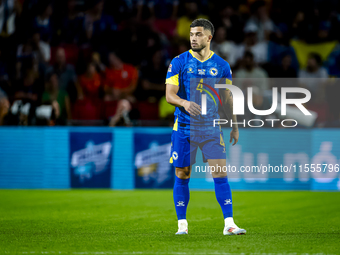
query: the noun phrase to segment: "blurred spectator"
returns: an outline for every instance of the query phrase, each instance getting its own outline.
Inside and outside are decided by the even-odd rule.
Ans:
[[[306,16],[304,12],[300,10],[298,11],[297,11],[294,18],[290,28],[291,37],[300,39],[304,39],[306,37],[305,34],[307,32],[306,25],[306,19],[305,21]]]
[[[330,38],[331,22],[327,21],[323,21],[319,23],[318,32],[318,36],[319,42],[324,42],[329,40]]]
[[[3,38],[7,38],[8,37],[14,33],[16,29],[16,20],[17,16],[20,16],[22,9],[21,4],[19,0],[0,0],[0,38],[1,42]]]
[[[334,48],[333,50],[326,60],[325,59],[324,65],[327,69],[331,77],[340,77],[340,44],[337,44]]]
[[[251,87],[255,86],[257,87],[262,91],[269,89],[268,78],[267,80],[268,76],[267,73],[261,68],[256,66],[255,62],[254,61],[254,56],[250,51],[246,51],[242,62],[242,68],[239,70],[235,72],[235,82],[237,86],[241,87],[241,89],[246,90],[247,87]]]
[[[235,63],[234,59],[231,58],[235,56],[233,53],[235,49],[235,44],[232,42],[227,40],[226,30],[222,27],[218,27],[213,38],[211,45],[211,50],[228,62],[231,63]]]
[[[95,66],[97,73],[102,74],[104,74],[106,67],[102,62],[101,59],[100,54],[96,52],[93,52],[92,55],[92,64]]]
[[[177,17],[179,2],[179,0],[148,0],[148,5],[151,15],[152,19],[154,20],[153,24],[156,30],[164,34],[169,38],[173,37],[175,32],[177,21],[176,22]]]
[[[32,28],[34,31],[38,31],[40,33],[40,37],[42,41],[48,42],[50,41],[53,33],[51,20],[51,16],[53,12],[53,8],[51,2],[50,4],[50,0],[45,2],[40,2],[39,7],[40,10],[37,17],[34,18]]]
[[[274,65],[270,63],[267,65],[267,69],[269,76],[273,79],[269,79],[271,88],[272,87],[277,87],[280,94],[282,87],[296,87],[298,86],[297,77],[297,72],[295,68],[293,68],[292,63],[292,57],[289,52],[286,52],[282,54],[281,53],[282,59],[279,65]],[[292,93],[288,94],[289,98],[293,98],[296,96]]]
[[[0,126],[3,125],[4,118],[5,118],[9,111],[10,105],[8,98],[5,92],[0,88]]]
[[[190,25],[192,21],[198,18],[208,18],[207,16],[203,15],[199,15],[197,2],[193,1],[190,1],[190,0],[185,3],[185,11],[186,11],[185,15],[178,19],[177,24],[177,32],[178,36],[187,40],[190,40]]]
[[[119,40],[116,40],[117,48],[121,54],[121,58],[127,63],[133,64],[135,66],[139,66],[143,61],[149,57],[152,52],[154,48],[159,48],[163,47],[163,43],[159,34],[152,30],[150,26],[143,24],[137,23],[134,21],[129,21],[125,29],[119,33]]]
[[[328,73],[326,69],[322,67],[322,60],[320,55],[316,53],[311,53],[309,56],[306,69],[300,70],[298,77],[299,77],[299,82],[301,87],[304,87],[310,91],[312,96],[311,98],[311,102],[320,102],[323,98],[324,100],[324,85],[328,78]]]
[[[277,78],[295,78],[297,77],[297,73],[295,69],[292,66],[292,58],[290,54],[288,53],[282,57],[282,59],[280,65],[271,67],[270,70],[270,77]]]
[[[260,64],[266,63],[267,62],[268,54],[268,46],[267,42],[258,42],[257,37],[257,33],[258,29],[257,25],[250,23],[244,28],[245,38],[243,43],[239,45],[236,45],[234,52],[231,57],[229,62],[231,66],[232,66],[236,65],[238,60],[242,59],[246,51],[251,51],[253,54],[255,63]]]
[[[38,124],[39,117],[35,116],[35,111],[49,113],[47,105],[38,110],[42,95],[46,99],[56,92],[51,90],[51,84],[56,84],[55,77],[58,81],[58,95],[66,91],[72,104],[72,117],[85,125],[91,123],[115,125],[130,125],[129,116],[137,123],[144,120],[162,120],[172,121],[164,104],[164,75],[170,59],[190,49],[189,37],[190,25],[194,19],[209,16],[216,29],[211,45],[211,50],[229,62],[234,72],[235,83],[244,89],[249,86],[258,88],[258,93],[265,97],[269,87],[297,86],[298,81],[312,92],[311,102],[307,106],[319,113],[318,121],[338,122],[339,116],[337,95],[339,84],[329,82],[328,75],[340,77],[339,23],[339,0],[289,1],[257,0],[225,1],[205,0],[79,0],[0,0],[0,89],[7,94],[10,102],[14,101],[3,123]],[[59,111],[57,100],[53,100],[54,112],[48,121],[54,120]],[[258,108],[262,108],[257,97],[254,102]],[[278,79],[264,80],[268,76]],[[130,114],[126,114],[126,109],[132,109]],[[310,52],[318,53],[322,58],[316,56]],[[109,54],[112,50],[120,55]],[[323,60],[327,69],[323,68]],[[160,117],[158,109],[163,113]],[[16,111],[12,112],[13,104]],[[297,75],[301,79],[294,79]]]
[[[175,41],[170,53],[171,56],[176,56],[181,54],[185,52],[186,51],[190,50],[191,46],[190,47],[190,42],[184,39],[180,39],[177,41]],[[166,64],[169,65],[169,63]]]
[[[165,87],[164,78],[167,72],[167,67],[164,62],[162,52],[161,50],[156,50],[153,54],[150,61],[142,67],[140,71],[141,75],[140,79],[141,81],[141,86],[142,90],[140,90],[138,94],[138,98],[144,100],[150,97],[155,97],[158,101],[165,93]]]
[[[95,49],[98,48],[104,44],[108,44],[112,35],[111,33],[117,30],[117,25],[114,21],[113,17],[109,15],[103,14],[104,0],[89,0],[88,3],[89,10],[85,13],[83,28],[83,34],[81,42],[86,43],[90,42]]]
[[[215,27],[220,26],[222,26],[225,30],[228,37],[228,40],[233,41],[237,43],[241,42],[243,38],[243,34],[239,32],[242,31],[243,25],[241,20],[239,16],[235,11],[235,6],[234,6],[230,3],[222,3],[222,4],[221,8],[219,3],[216,7],[216,10],[218,10],[218,16],[216,17],[212,17],[212,21],[215,26]]]
[[[254,26],[254,25],[258,28],[256,32],[258,41],[260,42],[264,41],[269,40],[269,37],[270,33],[274,31],[275,26],[273,22],[270,18],[269,16],[268,7],[265,1],[260,0],[254,2],[251,7],[252,15],[249,19],[245,26],[246,28],[249,26]]]
[[[104,86],[105,94],[105,100],[110,101],[120,99],[127,98],[133,101],[132,94],[136,88],[138,76],[138,72],[134,66],[124,63],[115,53],[111,52],[109,55],[109,66],[105,72],[105,88]]]
[[[14,95],[15,99],[18,99],[32,103],[36,103],[38,100],[38,96],[41,96],[43,89],[38,79],[39,75],[37,71],[31,70],[27,70],[24,75],[23,79],[20,79],[15,86],[15,93]]]
[[[126,126],[130,126],[131,124],[130,118],[129,117],[129,113],[131,110],[131,105],[129,101],[124,99],[123,99],[118,102],[117,107],[115,114],[111,117],[109,122],[109,126],[113,127],[114,126],[122,126],[122,125]]]
[[[89,99],[95,102],[95,101],[99,99],[99,95],[100,91],[102,88],[102,81],[101,77],[96,70],[96,67],[94,63],[88,63],[86,73],[80,76],[79,79],[79,84],[83,94],[84,98]]]
[[[168,19],[173,19],[173,20],[177,18],[177,14],[178,10],[179,0],[147,0],[147,3],[151,13],[152,17],[163,20]]]
[[[71,101],[73,101],[77,98],[77,94],[81,94],[79,92],[79,87],[77,83],[77,76],[75,72],[74,67],[66,63],[66,59],[65,50],[62,48],[58,48],[56,52],[55,60],[55,64],[47,69],[47,75],[51,75],[51,73],[55,73],[58,75],[59,79],[59,88],[63,90],[67,91],[71,99]]]
[[[70,99],[66,91],[59,88],[59,86],[58,75],[54,73],[51,73],[48,78],[48,79],[45,84],[45,90],[42,96],[42,103],[48,103],[55,107],[56,123],[58,125],[65,125],[67,124],[67,120],[71,119],[71,112]]]
[[[49,44],[45,42],[40,40],[40,33],[38,32],[34,32],[31,37],[27,43],[28,44],[30,44],[30,46],[22,44],[18,46],[17,52],[17,56],[20,57],[24,55],[24,47],[30,47],[34,56],[37,60],[38,61],[44,64],[46,64],[50,61],[51,57],[51,51],[50,46]]]
[[[106,13],[114,17],[116,23],[120,26],[124,26],[124,23],[128,20],[134,19],[139,22],[142,22],[143,18],[149,14],[145,12],[146,8],[146,0],[116,0],[114,1],[110,0],[105,2],[105,4],[104,8]]]
[[[60,23],[60,27],[59,27],[56,35],[60,37],[58,40],[59,43],[67,43],[71,44],[73,43],[77,44],[79,41],[80,32],[82,29],[82,25],[84,21],[84,15],[83,13],[79,11],[79,7],[77,5],[77,1],[75,0],[67,0],[67,11],[66,16],[63,17]]]

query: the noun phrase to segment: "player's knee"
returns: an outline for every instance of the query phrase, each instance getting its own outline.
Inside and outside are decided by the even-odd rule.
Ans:
[[[191,168],[189,167],[185,167],[181,168],[176,168],[176,176],[181,179],[186,179],[190,178]]]
[[[212,173],[213,178],[223,178],[227,177],[227,173],[222,171],[220,172],[216,172]]]

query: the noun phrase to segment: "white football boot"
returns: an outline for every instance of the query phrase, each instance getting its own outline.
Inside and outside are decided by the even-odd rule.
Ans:
[[[242,235],[246,234],[246,230],[244,229],[239,228],[234,222],[232,218],[230,217],[225,219],[225,226],[223,232],[224,235]]]
[[[177,230],[176,235],[179,235],[188,234],[188,224],[186,219],[181,219],[183,220],[178,220],[178,232]]]

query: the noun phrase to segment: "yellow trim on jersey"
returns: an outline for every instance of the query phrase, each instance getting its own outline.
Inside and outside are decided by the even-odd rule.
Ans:
[[[210,56],[206,59],[202,61],[197,58],[193,53],[192,49],[189,50],[189,51],[193,57],[197,59],[199,61],[203,63],[204,62],[209,59],[213,56],[214,52],[212,50]]]
[[[173,162],[173,158],[171,157],[169,161],[170,164],[174,163]]]
[[[176,131],[178,130],[178,117],[177,117],[173,127],[173,130]]]
[[[171,77],[166,79],[166,84],[170,84],[178,86],[179,84],[179,75],[177,74]]]
[[[232,81],[227,78],[226,79],[226,84],[228,85],[232,85]],[[226,90],[229,90],[227,87]]]

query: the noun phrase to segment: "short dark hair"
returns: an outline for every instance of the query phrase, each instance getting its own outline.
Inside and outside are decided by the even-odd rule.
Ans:
[[[204,29],[205,30],[209,30],[213,36],[214,32],[214,27],[212,23],[209,20],[201,18],[199,19],[197,19],[192,22],[190,26],[191,28],[194,27],[203,27]]]

